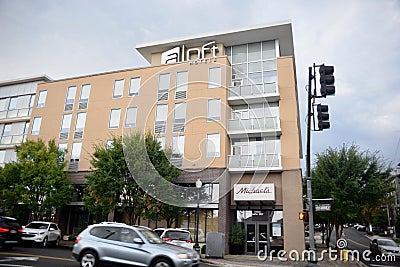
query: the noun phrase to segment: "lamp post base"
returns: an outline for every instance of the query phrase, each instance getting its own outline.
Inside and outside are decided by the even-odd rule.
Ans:
[[[201,255],[200,252],[200,246],[197,242],[193,247],[194,250],[200,255]]]

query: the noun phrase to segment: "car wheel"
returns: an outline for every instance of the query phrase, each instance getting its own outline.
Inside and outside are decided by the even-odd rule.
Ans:
[[[161,259],[157,260],[154,264],[153,267],[171,267],[173,266],[169,260],[165,259]]]
[[[60,243],[60,237],[58,237],[55,242],[55,246],[58,247]]]
[[[45,237],[42,243],[42,247],[45,248],[47,245],[48,241],[48,237]]]
[[[85,251],[82,256],[80,262],[81,267],[96,267],[98,264],[98,260],[97,256],[94,252],[90,251]]]

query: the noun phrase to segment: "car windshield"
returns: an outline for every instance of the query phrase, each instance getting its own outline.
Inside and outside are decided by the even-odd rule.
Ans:
[[[172,231],[167,231],[164,236],[165,238],[169,238],[175,240],[190,240],[190,233],[189,233],[182,231],[178,231],[170,230]]]
[[[37,229],[46,229],[48,228],[48,224],[42,223],[30,223],[24,228]]]
[[[145,229],[139,229],[139,231],[146,239],[149,243],[155,244],[159,244],[163,243],[163,240],[153,231]]]
[[[397,245],[394,241],[390,240],[378,240],[378,244],[384,246],[397,246]]]

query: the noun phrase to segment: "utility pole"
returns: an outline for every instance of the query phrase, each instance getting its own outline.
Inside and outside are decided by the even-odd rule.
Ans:
[[[308,68],[308,76],[307,119],[307,133],[306,156],[306,174],[307,196],[307,204],[309,224],[310,246],[311,252],[309,261],[313,263],[317,262],[316,248],[314,234],[314,214],[313,210],[311,166],[311,119],[314,123],[314,103],[316,98],[320,98],[335,94],[334,78],[333,74],[334,70],[334,66],[316,65],[314,62],[313,66]],[[314,126],[314,131],[321,131],[330,128],[328,109],[328,105],[317,104],[318,117],[318,130],[315,130],[315,125]],[[320,96],[317,96],[316,87],[316,75],[315,68],[319,67],[321,89],[320,90]],[[314,80],[314,89],[312,83]]]

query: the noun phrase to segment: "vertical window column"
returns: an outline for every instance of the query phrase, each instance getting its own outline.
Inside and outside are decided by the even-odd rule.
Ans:
[[[125,128],[132,128],[136,127],[137,111],[137,107],[128,107],[126,111],[125,124]]]
[[[46,100],[47,96],[47,90],[43,90],[45,91],[40,91],[39,93],[37,105],[36,107],[39,108],[46,106],[45,105]]]
[[[121,109],[111,109],[110,113],[109,124],[109,128],[119,128],[120,118],[121,113]]]
[[[83,137],[84,130],[86,119],[86,112],[80,112],[82,113],[78,113],[77,115],[74,134],[74,139],[82,139]]]
[[[219,67],[212,67],[214,68],[209,68],[208,87],[209,88],[217,88],[221,87],[221,80],[222,82],[221,73],[221,68]]]
[[[41,124],[42,120],[42,117],[36,117],[33,119],[33,123],[31,131],[31,135],[39,135],[40,131]]]
[[[208,102],[208,121],[220,121],[221,119],[221,100],[219,99],[209,99]]]
[[[73,109],[75,98],[77,88],[76,86],[72,86],[68,88],[68,89],[64,111],[72,111]]]
[[[166,129],[166,125],[168,113],[168,106],[167,104],[163,104],[161,105],[157,105],[156,108],[156,113],[155,128],[154,132],[157,134],[164,133],[165,135]]]
[[[82,146],[82,142],[74,142],[72,145],[71,155],[70,158],[69,171],[78,171],[78,169],[80,157]]]
[[[178,72],[176,78],[176,85],[175,98],[176,100],[181,99],[185,99],[187,98],[188,82],[188,72],[186,71],[182,72]]]
[[[141,79],[140,77],[134,77],[136,78],[131,78],[130,81],[129,96],[132,96],[139,95],[139,94]]]
[[[90,84],[84,84],[86,85],[82,85],[82,89],[81,91],[79,103],[79,107],[77,107],[81,110],[87,109],[88,107],[88,103],[90,94],[91,86]]]
[[[61,140],[67,140],[69,136],[70,127],[72,118],[72,114],[64,114],[63,117],[60,133],[59,138]]]
[[[180,103],[175,103],[174,111],[174,115],[173,132],[175,133],[184,132],[185,128],[186,116],[186,103],[184,102]]]
[[[158,90],[157,101],[166,101],[168,100],[170,84],[170,74],[168,73],[164,73],[166,74],[160,74],[159,77]]]
[[[124,79],[120,79],[122,80],[115,80],[114,85],[113,94],[113,98],[121,98],[123,95],[124,83]]]
[[[183,136],[173,136],[172,139],[172,152],[171,163],[177,167],[182,167],[183,165],[184,154],[184,150],[185,136],[181,135]]]
[[[206,150],[206,154],[207,158],[213,158],[220,157],[220,134],[218,133],[214,134],[207,134],[207,142],[206,146],[207,146]]]

